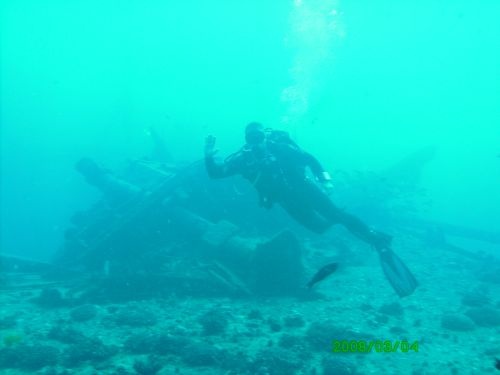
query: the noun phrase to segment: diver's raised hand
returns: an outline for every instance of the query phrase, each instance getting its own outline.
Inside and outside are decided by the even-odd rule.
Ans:
[[[218,151],[219,150],[215,149],[216,137],[212,135],[208,135],[205,140],[205,157],[213,157]]]

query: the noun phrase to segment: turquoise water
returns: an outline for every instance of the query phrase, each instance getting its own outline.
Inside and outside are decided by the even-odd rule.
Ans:
[[[73,166],[82,157],[91,157],[111,169],[122,169],[126,161],[151,153],[150,127],[154,127],[165,140],[177,163],[189,163],[202,158],[205,135],[216,134],[221,156],[227,155],[242,146],[244,125],[255,120],[274,128],[286,130],[303,148],[314,154],[334,177],[333,200],[343,208],[375,221],[378,216],[362,205],[377,197],[373,180],[362,178],[362,187],[351,188],[341,175],[383,175],[404,158],[426,147],[433,147],[436,155],[424,166],[414,187],[412,205],[422,219],[490,233],[500,233],[500,46],[499,1],[486,0],[475,3],[460,1],[306,1],[154,1],[6,0],[1,3],[1,252],[41,260],[49,260],[61,244],[73,212],[86,209],[100,198],[100,193],[86,185]],[[453,243],[473,253],[483,251],[498,258],[499,243],[460,237]],[[413,258],[424,279],[438,272],[443,279],[460,275],[443,273],[424,256]],[[473,282],[470,289],[485,289],[498,313],[498,286]],[[499,325],[474,331],[477,337],[493,338]],[[424,284],[424,301],[455,296],[455,292],[438,297],[430,295]],[[490,360],[482,352],[474,357]],[[454,255],[450,263],[463,261]],[[449,257],[445,251],[437,259]]]

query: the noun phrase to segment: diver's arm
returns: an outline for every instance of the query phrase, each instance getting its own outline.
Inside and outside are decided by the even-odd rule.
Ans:
[[[207,172],[210,178],[224,178],[236,174],[236,170],[233,164],[235,163],[225,162],[220,164],[215,161],[214,156],[218,150],[215,149],[215,137],[210,135],[206,137],[205,146],[205,164]]]
[[[306,162],[306,164],[310,169],[316,178],[321,182],[326,182],[331,181],[331,178],[328,172],[326,172],[317,159],[312,155],[306,152],[303,152],[303,156]]]
[[[306,164],[310,169],[319,182],[322,184],[324,191],[328,196],[333,190],[333,185],[331,181],[331,177],[329,173],[325,171],[317,159],[313,156],[307,152],[303,152]]]

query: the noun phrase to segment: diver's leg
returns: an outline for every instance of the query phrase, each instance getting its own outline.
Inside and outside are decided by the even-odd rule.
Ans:
[[[307,204],[302,204],[300,196],[294,200],[290,199],[285,200],[279,203],[283,208],[293,219],[306,228],[316,233],[322,234],[333,224],[316,213],[314,209]]]
[[[392,237],[382,232],[377,232],[373,230],[356,216],[349,214],[335,206],[328,196],[315,185],[310,184],[307,188],[309,196],[314,205],[314,209],[320,214],[328,220],[331,224],[335,224],[339,223],[348,229],[353,235],[379,249],[389,248]]]
[[[339,210],[338,219],[340,224],[347,228],[351,233],[360,239],[378,249],[382,249],[389,248],[391,243],[392,237],[385,233],[376,231],[372,229],[361,220],[355,216]]]

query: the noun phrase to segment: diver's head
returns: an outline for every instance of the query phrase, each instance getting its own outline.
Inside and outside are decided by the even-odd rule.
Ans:
[[[248,144],[252,146],[262,144],[265,139],[265,133],[264,128],[262,124],[257,122],[251,122],[246,126],[245,131],[245,137],[247,144]]]

